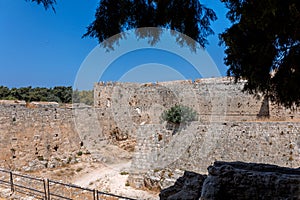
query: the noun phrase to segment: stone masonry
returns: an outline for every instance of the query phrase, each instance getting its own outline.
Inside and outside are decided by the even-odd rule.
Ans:
[[[275,164],[286,167],[300,167],[300,123],[278,122],[228,122],[224,123],[218,122],[206,123],[198,122],[194,122],[174,135],[167,131],[163,125],[142,125],[137,133],[137,144],[135,153],[132,164],[134,172],[145,172],[151,169],[175,168],[202,173],[207,173],[207,167],[216,161],[238,161],[262,163]]]
[[[299,112],[286,109],[271,103],[269,101],[258,96],[256,98],[249,94],[240,92],[245,82],[239,82],[235,84],[231,78],[212,78],[208,79],[201,79],[194,81],[178,81],[151,83],[142,84],[134,83],[96,83],[94,89],[94,105],[98,108],[107,108],[111,109],[112,114],[115,118],[119,118],[121,127],[126,125],[121,123],[129,119],[136,123],[140,122],[145,123],[155,124],[159,123],[159,117],[162,111],[176,104],[182,104],[190,107],[197,111],[201,121],[251,121],[264,118],[273,121],[284,121],[297,118],[299,119]]]
[[[206,172],[206,167],[218,160],[230,161],[261,162],[291,167],[300,167],[299,153],[300,149],[299,128],[299,112],[285,109],[271,103],[267,99],[257,98],[245,93],[241,93],[244,82],[234,84],[231,78],[212,78],[193,81],[179,81],[142,84],[134,83],[96,83],[94,89],[94,107],[83,105],[67,105],[62,107],[54,103],[28,103],[16,101],[0,101],[0,135],[1,145],[0,166],[7,168],[16,168],[22,170],[31,170],[48,167],[55,167],[67,162],[75,162],[78,151],[90,151],[93,159],[102,160],[101,150],[108,144],[115,144],[122,148],[133,152],[132,167],[132,174],[141,174],[150,169],[167,167],[179,168],[199,172]],[[161,113],[175,104],[181,104],[189,106],[198,112],[199,120],[181,128],[179,132],[175,133],[166,129],[165,124],[161,124],[160,117]]]
[[[144,84],[132,83],[96,83],[94,89],[94,101],[95,107],[110,110],[112,117],[119,128],[136,138],[136,145],[132,163],[132,169],[130,183],[138,187],[142,187],[143,181],[141,174],[145,173],[151,169],[176,168],[202,173],[206,173],[206,167],[218,160],[231,161],[260,162],[290,167],[300,167],[300,145],[299,130],[300,126],[298,122],[300,117],[298,110],[286,109],[270,102],[266,99],[241,92],[245,81],[234,84],[232,78],[211,78],[192,81],[180,81],[149,83]],[[166,125],[160,123],[160,116],[162,112],[176,104],[183,104],[196,110],[199,115],[199,121],[182,128],[176,135],[166,129]]]

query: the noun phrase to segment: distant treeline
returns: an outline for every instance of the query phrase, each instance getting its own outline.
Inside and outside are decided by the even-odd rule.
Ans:
[[[9,88],[4,86],[0,86],[0,99],[5,100],[23,100],[27,102],[38,101],[43,101],[63,103],[72,103],[72,98],[74,103],[84,103],[89,105],[93,105],[93,91],[91,90],[87,91],[83,91],[73,90],[71,86],[59,86],[51,88],[39,87],[32,88],[31,86],[27,87],[13,88],[9,89]]]

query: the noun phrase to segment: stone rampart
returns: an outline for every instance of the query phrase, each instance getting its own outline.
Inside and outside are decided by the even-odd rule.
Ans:
[[[163,125],[145,125],[140,127],[137,133],[137,144],[135,153],[132,163],[132,174],[130,180],[131,184],[140,188],[143,184],[141,176],[149,170],[158,170],[168,168],[178,169],[192,171],[200,173],[207,173],[207,167],[216,161],[240,161],[273,164],[285,167],[300,167],[300,122],[214,122],[208,123],[198,122],[194,122],[174,134],[166,129]]]
[[[22,170],[32,170],[40,168],[60,166],[65,163],[74,162],[81,159],[76,155],[80,151],[85,151],[86,146],[94,159],[101,160],[103,146],[114,143],[120,145],[126,149],[134,150],[132,166],[132,171],[139,173],[145,172],[149,169],[164,167],[177,167],[204,173],[207,167],[216,160],[232,161],[261,162],[291,167],[299,166],[299,148],[300,144],[299,133],[299,112],[287,110],[272,104],[267,99],[257,99],[250,95],[241,92],[244,82],[234,83],[230,78],[218,78],[216,79],[202,79],[194,81],[185,81],[139,84],[135,83],[97,83],[94,90],[95,98],[95,106],[91,107],[83,105],[72,105],[61,107],[55,103],[28,103],[16,101],[0,101],[0,133],[1,147],[0,163],[1,167],[10,168],[17,167]],[[176,104],[183,104],[193,108],[199,113],[199,121],[195,122],[176,133],[166,129],[160,122],[160,113]],[[128,140],[133,140],[128,148]]]
[[[1,114],[0,119],[0,133],[1,141],[0,145],[1,149],[1,166],[8,168],[28,170],[47,167],[55,167],[56,161],[64,159],[67,160],[74,160],[74,157],[80,149],[80,138],[76,135],[72,119],[72,113],[70,109],[66,108],[60,108],[56,106],[44,104],[29,104],[14,102],[7,102],[0,105]]]
[[[243,81],[236,83],[230,78],[212,78],[208,79],[201,79],[194,81],[182,81],[162,82],[141,84],[135,83],[96,83],[94,89],[94,103],[96,108],[111,108],[113,111],[112,115],[121,120],[119,121],[127,121],[131,119],[137,123],[159,123],[159,117],[163,110],[167,109],[176,104],[181,104],[189,106],[198,112],[201,121],[251,121],[260,120],[266,118],[272,121],[283,121],[300,118],[299,112],[286,109],[272,103],[270,103],[268,99],[264,99],[258,95],[257,97],[246,93],[241,92],[245,83]]]
[[[29,171],[39,169],[57,167],[66,164],[79,161],[81,159],[79,155],[86,152],[91,153],[95,156],[98,149],[100,148],[101,142],[107,144],[109,137],[108,133],[113,127],[110,118],[102,115],[105,111],[98,109],[96,110],[90,107],[81,105],[77,106],[68,105],[61,107],[56,103],[46,103],[40,102],[26,103],[22,101],[0,101],[0,147],[1,151],[0,158],[0,165],[6,168]]]

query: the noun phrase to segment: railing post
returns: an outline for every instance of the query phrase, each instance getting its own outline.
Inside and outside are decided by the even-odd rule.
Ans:
[[[99,200],[98,191],[97,189],[96,192],[96,200]]]
[[[13,174],[10,170],[10,176],[11,190],[12,194],[14,191],[14,187],[13,178]]]
[[[46,179],[47,185],[48,199],[46,200],[51,200],[50,194],[50,190],[49,179]]]
[[[47,197],[47,191],[46,182],[44,178],[43,180],[44,190],[45,200],[49,199]]]
[[[96,200],[96,190],[94,188],[93,193],[93,199]]]

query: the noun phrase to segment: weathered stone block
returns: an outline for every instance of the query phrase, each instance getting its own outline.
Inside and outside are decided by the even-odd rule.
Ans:
[[[226,199],[231,200],[272,200],[300,200],[300,169],[285,168],[274,165],[249,163],[235,162],[215,162],[214,165],[209,167],[208,170],[209,174],[203,185],[202,190],[201,200],[222,200]]]
[[[207,176],[205,175],[201,175],[194,172],[192,172],[186,171],[183,176],[178,179],[177,180],[174,185],[161,191],[159,196],[161,200],[183,200],[181,199],[190,200],[198,200],[200,197],[203,183]]]

